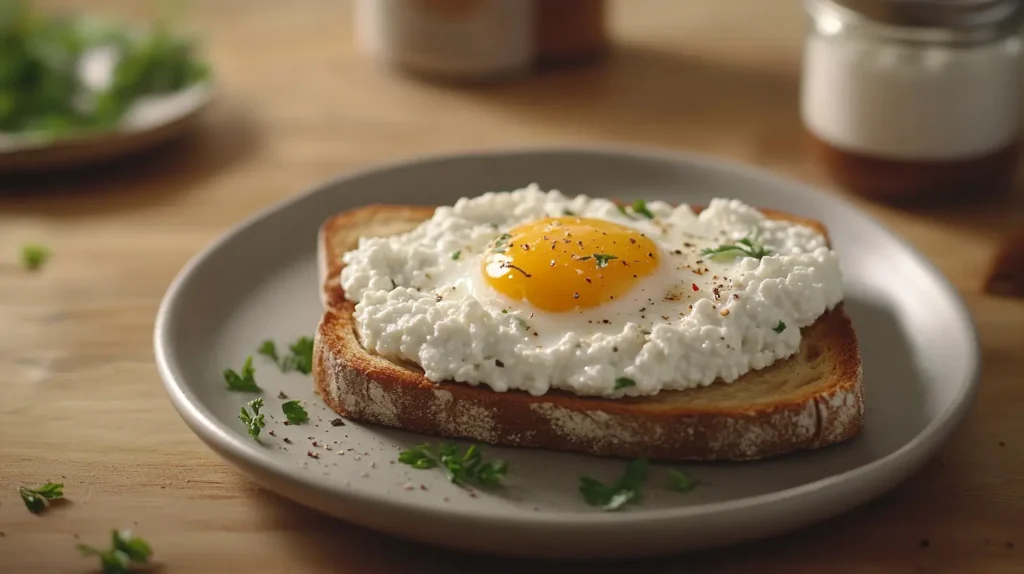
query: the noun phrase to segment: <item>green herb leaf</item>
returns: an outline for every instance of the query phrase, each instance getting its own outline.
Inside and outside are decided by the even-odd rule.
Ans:
[[[614,260],[619,258],[613,255],[601,254],[594,254],[593,256],[596,262],[597,268],[602,268],[607,267],[609,261]]]
[[[667,474],[673,489],[679,492],[687,492],[694,489],[698,484],[697,482],[678,470],[672,469],[668,469]]]
[[[240,374],[231,369],[226,369],[223,374],[224,378],[229,390],[233,391],[248,392],[258,392],[262,390],[256,383],[254,379],[254,369],[252,366],[252,357],[250,356],[245,360]]]
[[[740,240],[734,244],[724,244],[714,248],[706,248],[700,251],[701,255],[714,258],[724,255],[743,255],[758,259],[771,255],[771,251],[767,249],[752,236],[749,236]]]
[[[512,236],[507,233],[502,233],[495,241],[493,246],[492,251],[496,253],[504,253],[507,249],[507,245],[509,240]]]
[[[297,425],[309,421],[308,413],[301,404],[299,400],[291,400],[282,404],[282,410],[289,423]]]
[[[19,486],[19,493],[26,506],[32,513],[39,514],[45,509],[49,501],[63,498],[63,483],[46,482],[43,486],[36,488],[31,488],[24,486]]]
[[[585,501],[592,506],[598,506],[605,510],[615,510],[632,501],[638,500],[649,471],[649,461],[645,458],[639,458],[628,463],[623,475],[609,486],[591,477],[581,477],[579,490]]]
[[[264,413],[259,412],[264,405],[263,398],[258,398],[246,403],[252,412],[247,411],[246,406],[241,407],[239,418],[247,428],[248,434],[253,438],[258,440],[261,430],[265,425]]]
[[[479,448],[472,444],[465,452],[460,454],[457,445],[441,442],[434,449],[428,444],[423,444],[399,454],[398,461],[418,469],[426,469],[440,467],[451,482],[457,485],[472,483],[482,487],[495,487],[500,485],[507,471],[507,463],[499,460],[484,462]]]
[[[45,246],[38,244],[27,244],[22,246],[21,251],[21,263],[24,268],[32,271],[40,269],[52,255],[50,249]]]
[[[459,260],[461,255],[461,250],[460,250],[453,252],[452,257],[451,255],[452,260]]]
[[[292,369],[296,370],[304,374],[310,374],[312,369],[312,360],[314,345],[313,339],[303,336],[298,339],[295,343],[289,346],[291,352],[290,356],[283,359],[288,366],[282,366],[285,371]]]
[[[516,316],[515,319],[516,323],[523,329],[525,330],[529,330],[530,329],[529,325],[526,321],[526,320],[521,317]]]
[[[268,357],[276,363],[279,362],[278,356],[275,343],[271,340],[265,340],[258,349],[258,354]]]
[[[576,216],[576,213],[568,209],[564,209],[563,211],[563,215],[566,216]]]
[[[147,564],[152,554],[152,550],[149,544],[142,538],[133,536],[129,530],[113,530],[111,536],[111,547],[105,550],[101,550],[94,547],[78,543],[77,548],[83,556],[94,556],[100,558],[101,569],[104,574],[131,574],[136,566]]]
[[[429,445],[423,444],[409,450],[403,451],[398,458],[399,462],[412,466],[418,469],[427,469],[437,466],[437,460],[432,456]]]
[[[636,385],[635,381],[632,379],[624,377],[620,377],[615,380],[614,390],[619,390],[624,388],[633,387]]]
[[[638,214],[648,219],[652,219],[656,216],[647,208],[645,200],[640,199],[636,199],[632,205],[632,209],[634,213]]]
[[[778,324],[772,329],[774,332],[779,333],[781,334],[786,328],[786,324],[781,320],[779,320]]]
[[[279,357],[276,350],[276,345],[270,340],[264,342],[257,352],[271,359],[279,366],[283,374],[295,370],[305,374],[310,374],[312,369],[312,358],[314,346],[313,339],[303,336],[289,346],[290,354],[283,357]]]

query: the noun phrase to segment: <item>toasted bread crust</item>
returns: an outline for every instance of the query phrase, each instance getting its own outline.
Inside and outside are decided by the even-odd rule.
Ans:
[[[354,303],[345,300],[339,281],[342,252],[355,246],[354,232],[382,235],[404,232],[431,216],[433,208],[376,205],[350,211],[329,219],[320,230],[321,296],[326,309],[315,336],[313,375],[318,392],[333,410],[352,419],[441,437],[464,438],[495,444],[573,451],[599,455],[677,460],[748,460],[830,445],[857,435],[862,427],[864,405],[861,364],[856,336],[851,323],[841,304],[802,331],[802,348],[792,357],[745,375],[729,385],[756,385],[761,380],[784,380],[797,370],[796,365],[816,365],[819,380],[774,399],[750,402],[741,406],[701,399],[712,387],[662,392],[652,398],[606,399],[556,391],[537,397],[516,390],[498,394],[487,387],[452,382],[432,383],[414,366],[402,366],[367,352],[357,340],[353,322]],[[796,221],[826,232],[819,222],[764,210],[769,217]]]

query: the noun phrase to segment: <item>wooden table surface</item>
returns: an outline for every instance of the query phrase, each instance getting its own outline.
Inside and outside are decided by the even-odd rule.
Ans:
[[[430,85],[382,70],[355,52],[350,4],[342,0],[214,0],[193,3],[188,21],[203,33],[224,92],[194,135],[160,150],[110,167],[0,179],[0,533],[0,572],[86,572],[96,564],[76,555],[75,542],[103,543],[113,527],[131,527],[150,541],[164,572],[454,572],[585,571],[817,573],[887,572],[1024,573],[1024,302],[985,296],[980,285],[999,238],[1024,222],[1024,193],[968,207],[904,211],[854,200],[924,252],[963,294],[977,322],[983,346],[984,375],[979,398],[966,421],[936,459],[910,480],[876,502],[798,533],[725,550],[634,564],[556,565],[461,555],[403,542],[341,523],[267,493],[212,453],[182,423],[162,389],[153,361],[152,332],[156,307],[169,282],[185,261],[236,221],[336,174],[377,162],[421,153],[540,143],[623,142],[695,150],[754,163],[838,194],[807,157],[797,112],[799,55],[804,19],[796,2],[632,0],[612,4],[615,53],[604,65],[471,89]],[[16,485],[63,479],[70,502],[37,517],[28,513],[17,496]],[[32,240],[50,244],[56,255],[40,273],[27,273],[16,266],[19,245]],[[148,3],[104,0],[89,3],[119,15],[145,17]]]

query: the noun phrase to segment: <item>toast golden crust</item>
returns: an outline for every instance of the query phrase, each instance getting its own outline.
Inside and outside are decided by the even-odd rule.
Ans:
[[[399,365],[367,352],[358,342],[353,323],[354,304],[345,299],[339,281],[342,252],[355,247],[359,235],[384,235],[405,232],[431,216],[433,208],[375,205],[353,210],[330,218],[320,229],[321,296],[326,310],[315,336],[313,375],[318,392],[336,412],[353,419],[441,437],[464,438],[494,444],[576,451],[590,454],[677,460],[747,460],[829,445],[856,436],[864,423],[860,357],[855,332],[841,304],[802,331],[802,346],[796,355],[740,377],[736,381],[680,391],[663,391],[653,397],[610,399],[553,391],[539,397],[515,390],[503,393],[456,382],[433,383],[416,367]],[[819,222],[763,210],[770,217],[795,221],[826,232]]]

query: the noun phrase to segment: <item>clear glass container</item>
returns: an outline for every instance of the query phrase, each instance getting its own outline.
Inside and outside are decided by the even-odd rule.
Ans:
[[[811,21],[805,44],[801,88],[801,116],[818,160],[837,183],[855,192],[881,199],[931,198],[937,195],[976,194],[1005,189],[1012,183],[1016,169],[1021,128],[1022,62],[1021,28],[1024,6],[1015,0],[859,0],[807,0],[806,6]]]

